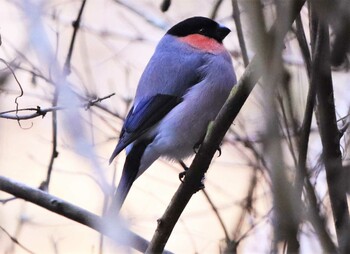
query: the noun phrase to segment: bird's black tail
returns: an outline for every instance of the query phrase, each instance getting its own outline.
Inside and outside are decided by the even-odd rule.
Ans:
[[[135,144],[134,144],[131,150],[128,154],[126,158],[121,178],[113,198],[111,205],[110,212],[114,214],[116,213],[118,214],[124,202],[133,183],[138,175],[140,165],[142,156],[144,152],[147,147],[153,140],[144,140]]]

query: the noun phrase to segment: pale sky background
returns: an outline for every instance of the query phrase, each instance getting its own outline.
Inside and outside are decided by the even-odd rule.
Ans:
[[[72,60],[72,72],[68,79],[75,91],[82,95],[89,93],[102,97],[115,92],[115,96],[104,101],[100,104],[123,117],[126,113],[125,100],[132,100],[139,77],[165,30],[154,26],[133,12],[111,0],[88,0],[77,39]],[[109,184],[116,166],[118,179],[124,162],[124,154],[118,156],[116,162],[109,166],[108,159],[116,144],[122,121],[96,108],[80,110],[81,122],[65,122],[63,113],[58,113],[58,157],[55,161],[50,188],[50,193],[96,214],[101,214],[103,203],[103,193],[94,180],[100,181],[102,175]],[[0,206],[0,225],[17,238],[25,246],[35,253],[99,253],[99,236],[95,231],[31,204],[16,200]],[[0,174],[15,179],[36,188],[45,178],[51,154],[51,113],[44,117],[21,122],[21,126],[15,121],[0,119]],[[143,175],[136,181],[122,209],[121,213],[135,232],[150,240],[156,227],[156,221],[163,213],[180,183],[177,175],[183,170],[176,163],[159,160]],[[222,156],[215,158],[206,176],[205,187],[219,211],[231,237],[241,211],[240,204],[245,198],[252,173],[249,160],[253,155],[242,146],[227,144],[222,147]],[[219,253],[220,243],[224,238],[223,231],[204,196],[200,192],[195,194],[186,208],[166,245],[166,249],[178,253]],[[31,30],[28,26],[28,18],[20,7],[22,2],[0,0],[0,32],[2,39],[0,57],[7,61],[19,64],[26,69],[31,69],[31,65],[20,57],[18,51],[47,76],[50,68],[39,60],[29,39]],[[59,65],[63,66],[68,49],[72,32],[71,22],[76,18],[80,5],[80,1],[51,0],[42,2],[44,27],[52,47],[56,51]],[[208,16],[215,1],[198,1],[174,0],[168,12],[163,13],[159,10],[160,0],[123,1],[129,3],[143,13],[169,27],[186,18],[197,15]],[[24,91],[24,96],[18,99],[20,108],[40,106],[46,108],[51,106],[53,87],[38,78],[35,85],[27,71],[15,70]],[[258,86],[235,122],[234,130],[252,138],[257,138],[262,129],[261,99]],[[307,81],[299,51],[292,42],[285,45],[284,58],[294,64],[289,66],[300,105],[305,104]],[[264,220],[240,246],[241,253],[261,253],[270,247],[271,229]],[[346,115],[349,108],[350,89],[343,89],[350,82],[349,74],[338,73],[334,76],[338,116]],[[232,52],[239,51],[234,24],[231,18],[231,2],[225,0],[218,13],[217,20],[230,28],[232,32],[224,41],[227,48]],[[261,181],[257,193],[256,214],[243,226],[246,232],[249,222],[255,222],[270,209],[269,188],[265,181]],[[10,75],[0,96],[0,112],[16,108],[14,101],[20,90]],[[0,233],[0,253],[28,253],[17,246],[11,251],[12,242],[5,234]],[[305,254],[320,247],[313,236],[301,236],[302,250]],[[78,149],[80,140],[70,134],[72,129],[78,126],[79,135],[88,143],[95,144],[94,149],[83,151]],[[127,250],[116,246],[106,238],[103,253],[120,253]],[[234,64],[238,78],[244,72],[243,60],[235,57]],[[316,158],[319,154],[319,141],[316,137],[311,144],[311,154]],[[320,193],[325,193],[323,174],[318,177]],[[242,20],[248,45],[250,36],[246,19]],[[0,192],[0,200],[9,196]],[[19,227],[19,219],[25,220],[24,224]],[[92,160],[98,161],[98,171]],[[85,155],[94,153],[93,158]],[[249,56],[255,53],[249,49]],[[311,164],[317,164],[316,159]]]

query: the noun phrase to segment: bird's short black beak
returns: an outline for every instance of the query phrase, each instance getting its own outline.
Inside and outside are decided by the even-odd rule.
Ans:
[[[230,29],[224,26],[219,26],[217,30],[217,38],[221,43],[223,40],[231,31]]]

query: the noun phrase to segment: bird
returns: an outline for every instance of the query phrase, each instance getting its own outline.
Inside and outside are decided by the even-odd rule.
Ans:
[[[160,40],[139,81],[133,104],[126,117],[120,133],[119,140],[109,160],[110,164],[122,150],[126,149],[126,157],[120,181],[113,197],[111,206],[118,214],[135,180],[149,168],[158,158],[163,157],[170,160],[179,161],[194,154],[194,150],[203,140],[209,123],[214,120],[229,95],[230,91],[236,83],[236,77],[230,54],[223,45],[223,40],[232,30],[209,18],[198,16],[185,19],[171,27]]]

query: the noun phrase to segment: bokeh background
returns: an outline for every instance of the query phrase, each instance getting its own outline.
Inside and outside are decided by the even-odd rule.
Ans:
[[[160,10],[161,0],[87,0],[74,46],[71,62],[71,72],[67,77],[64,85],[68,88],[59,95],[57,105],[67,105],[68,109],[57,111],[57,145],[58,157],[54,159],[51,178],[48,188],[49,193],[102,216],[110,192],[119,179],[124,161],[124,154],[120,155],[112,165],[108,165],[108,159],[116,144],[124,117],[131,104],[139,78],[157,43],[169,27],[186,18],[193,16],[214,16],[217,21],[229,27],[232,31],[223,43],[231,53],[238,80],[245,69],[234,20],[231,1],[195,1],[179,0],[173,1],[167,13]],[[262,109],[266,98],[259,83],[231,127],[222,145],[222,156],[217,153],[205,178],[205,194],[201,191],[195,194],[179,220],[165,248],[175,253],[222,253],[226,247],[225,236],[239,242],[238,253],[266,253],[272,246],[274,217],[272,210],[271,182],[264,159],[262,135],[267,112]],[[72,23],[77,17],[82,1],[51,0],[47,1],[10,1],[0,0],[0,33],[1,37],[0,56],[12,69],[23,90],[22,97],[19,86],[7,65],[2,62],[0,72],[0,112],[16,109],[16,99],[20,108],[52,108],[55,98],[55,83],[63,69],[71,41],[73,30]],[[0,226],[0,253],[29,253],[8,236],[5,231],[34,253],[112,253],[135,252],[128,248],[119,246],[89,228],[32,204],[18,199],[7,201],[10,195],[0,191]],[[0,174],[38,188],[45,180],[52,155],[53,139],[52,111],[44,116],[21,121],[0,118]],[[157,219],[161,217],[180,183],[178,175],[183,169],[176,163],[160,159],[136,181],[120,213],[132,230],[150,241],[157,224]],[[303,58],[294,34],[290,32],[286,37],[282,57],[284,65],[289,74],[294,116],[299,124],[302,120],[308,89],[308,78]],[[311,180],[320,201],[324,202],[322,213],[331,216],[324,170],[320,159],[322,148],[315,119],[312,124],[308,157]],[[337,114],[340,126],[349,119],[350,91],[349,87],[350,77],[346,67],[332,70]],[[321,245],[309,224],[304,223],[300,232],[300,252],[305,253],[321,251]],[[287,136],[290,120],[284,121],[281,113],[281,121],[276,123],[281,131],[285,167],[288,174],[293,175],[293,152]],[[256,53],[252,31],[249,26],[250,17],[246,15],[244,7],[240,5],[242,26],[248,50],[249,60]],[[262,1],[267,27],[276,19],[274,1]],[[349,160],[347,130],[342,139],[343,160],[346,165]],[[305,7],[301,12],[308,41],[308,11]],[[80,107],[84,103],[114,94],[88,108]],[[330,233],[334,234],[331,217],[327,222]],[[215,5],[220,2],[220,7],[215,11]],[[25,111],[18,115],[32,113]],[[190,164],[192,157],[185,161]]]

